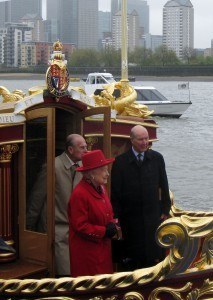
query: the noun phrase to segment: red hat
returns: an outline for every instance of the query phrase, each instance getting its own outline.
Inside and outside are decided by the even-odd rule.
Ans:
[[[82,158],[82,162],[83,166],[81,167],[76,168],[76,171],[85,171],[94,169],[107,165],[111,163],[115,160],[114,158],[106,159],[102,151],[100,150],[92,150],[94,151],[89,151],[84,154]]]

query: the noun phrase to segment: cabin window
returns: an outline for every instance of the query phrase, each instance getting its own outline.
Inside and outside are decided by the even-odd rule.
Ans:
[[[97,77],[97,84],[103,84],[107,82],[101,77]]]
[[[148,90],[136,90],[137,92],[137,101],[152,101],[152,96],[150,91]]]
[[[151,90],[145,89],[141,90],[137,89],[136,92],[137,90],[137,101],[165,101],[167,100],[159,91],[155,90]]]
[[[90,78],[90,82],[88,83],[92,84],[95,84],[95,76],[91,76]]]
[[[47,230],[46,218],[47,210],[46,212],[47,196],[47,132],[47,117],[41,117],[28,121],[26,125],[26,217],[26,229],[28,230],[45,233]]]

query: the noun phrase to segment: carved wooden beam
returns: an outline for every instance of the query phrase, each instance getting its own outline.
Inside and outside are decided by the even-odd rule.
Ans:
[[[12,227],[13,214],[11,204],[11,165],[12,155],[17,152],[19,148],[17,144],[8,144],[0,146],[0,202],[0,236],[6,243],[8,245],[14,247],[14,240],[13,236]],[[0,251],[0,262],[8,262],[13,260],[16,258],[16,254],[8,249],[8,251]]]

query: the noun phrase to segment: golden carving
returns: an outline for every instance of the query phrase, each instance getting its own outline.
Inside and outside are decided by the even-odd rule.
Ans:
[[[88,299],[90,300],[104,300],[104,298],[101,296],[96,296],[98,297],[90,298]],[[116,296],[113,296],[109,297],[105,298],[105,299],[106,300],[116,300],[119,298]]]
[[[201,254],[201,259],[193,264],[199,269],[206,269],[204,268],[208,265],[213,265],[213,234],[209,234],[211,235],[207,236],[203,243]]]
[[[75,278],[65,278],[55,279],[47,278],[39,280],[19,280],[15,279],[5,280],[0,280],[0,294],[12,295],[18,293],[21,295],[33,295],[33,294],[45,296],[53,295],[54,293],[61,294],[65,293],[92,292],[110,291],[112,289],[116,289],[120,291],[128,289],[134,286],[140,287],[155,281],[159,282],[164,279],[174,278],[178,278],[181,272],[181,278],[187,278],[190,274],[194,274],[198,271],[206,276],[211,273],[211,265],[203,264],[201,269],[196,268],[190,269],[197,255],[200,245],[201,239],[206,239],[206,243],[203,251],[208,257],[212,249],[209,238],[212,233],[212,227],[213,217],[204,217],[202,218],[186,216],[182,216],[179,218],[177,217],[168,219],[160,225],[157,231],[158,242],[166,248],[170,248],[170,251],[166,258],[155,266],[149,268],[136,270],[132,272],[123,272],[111,274],[106,274],[94,276],[87,276]],[[156,293],[161,292],[157,289]],[[187,288],[188,286],[183,287]]]
[[[213,212],[209,211],[210,212],[206,211],[205,212],[203,211],[196,211],[198,212],[184,210],[179,208],[174,204],[173,204],[170,212],[171,216],[176,217],[178,217],[182,215],[185,215],[197,217],[204,217],[213,216]]]
[[[208,300],[213,299],[213,281],[209,281],[209,279],[208,279],[204,281],[203,286],[199,289],[197,288],[193,290],[188,294],[186,299],[189,300],[197,300],[202,298],[204,300]],[[211,296],[207,298],[203,298],[204,296],[208,296],[206,295],[210,295]]]
[[[204,238],[212,234],[213,226],[213,217],[206,217],[202,218],[185,216],[184,215],[179,218],[174,218],[168,219],[158,228],[157,232],[159,243],[166,248],[171,248],[169,254],[163,262],[164,266],[164,270],[161,278],[169,278],[174,275],[179,273],[186,272],[190,266],[194,261],[197,255],[199,249],[200,243],[199,238]],[[207,269],[210,267],[206,265],[207,266],[202,266],[202,269]],[[206,251],[210,251],[206,249]]]
[[[56,51],[62,51],[63,45],[59,40],[57,41],[53,44],[53,50]]]
[[[0,86],[0,95],[2,95],[3,99],[3,103],[10,102],[18,101],[23,99],[26,95],[23,91],[19,90],[17,90],[17,89],[12,92],[9,91],[6,87],[2,86]]]
[[[37,298],[33,300],[78,300],[73,298],[67,297],[53,297],[49,298],[50,297],[46,298]],[[88,299],[91,300],[93,299]]]
[[[6,145],[1,145],[0,148],[0,163],[5,162],[10,162],[12,158],[12,154],[18,151],[19,148],[17,144],[8,144]]]
[[[34,86],[28,89],[29,96],[30,95],[37,95],[43,93],[43,91],[48,87],[44,86]]]
[[[116,110],[118,114],[118,115],[127,116],[136,116],[142,118],[146,118],[151,115],[154,111],[149,111],[147,106],[145,105],[137,104],[135,101],[137,97],[137,93],[134,88],[134,87],[130,85],[128,81],[124,80],[120,80],[122,81],[103,86],[103,91],[101,91],[100,95],[92,95],[95,100],[97,106],[111,106],[111,108]],[[120,97],[116,98],[113,94],[115,89],[121,90],[120,91]]]
[[[189,291],[190,289],[191,291],[192,283],[189,282],[183,287],[179,289],[170,288],[164,287],[160,287],[153,290],[150,294],[148,300],[159,300],[158,295],[161,293],[167,293],[174,297],[173,298],[177,300],[181,300],[183,299],[181,295],[181,293],[184,293]]]
[[[91,151],[93,147],[93,145],[98,143],[98,138],[96,137],[86,137],[86,142],[88,146],[88,150]]]
[[[59,98],[65,95],[67,91],[69,84],[69,75],[67,67],[67,61],[65,60],[65,56],[62,52],[62,50],[63,44],[58,41],[56,42],[55,42],[53,46],[53,50],[54,50],[50,61],[49,62],[50,66],[47,71],[46,74],[46,82],[48,91],[55,96],[56,96],[56,100],[59,101]]]
[[[123,299],[126,300],[144,300],[144,298],[140,293],[136,292],[130,292],[125,294]]]

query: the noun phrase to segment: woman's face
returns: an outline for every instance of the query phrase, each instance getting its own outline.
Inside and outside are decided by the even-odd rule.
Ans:
[[[95,186],[100,186],[98,185],[106,184],[107,182],[108,176],[109,178],[108,165],[105,166],[101,167],[100,167],[96,169],[92,170],[91,171],[91,175],[92,181]]]

